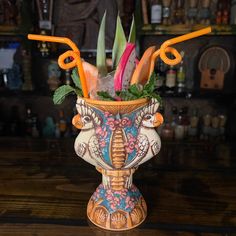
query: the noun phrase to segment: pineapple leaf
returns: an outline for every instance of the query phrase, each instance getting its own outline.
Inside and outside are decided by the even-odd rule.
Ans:
[[[125,34],[121,23],[121,20],[118,14],[117,18],[116,29],[115,38],[112,51],[112,56],[113,68],[115,69],[118,64],[121,57],[125,49],[127,41],[126,40]]]
[[[105,43],[105,32],[106,14],[106,10],[105,12],[102,19],[99,31],[97,45],[97,52],[96,63],[98,70],[102,77],[107,75],[106,58]]]
[[[131,25],[129,37],[128,42],[131,43],[135,44],[136,38],[136,27],[135,23],[134,16],[133,16]]]

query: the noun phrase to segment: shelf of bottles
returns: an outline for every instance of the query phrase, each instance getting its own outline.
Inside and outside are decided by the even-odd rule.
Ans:
[[[204,89],[199,87],[199,82],[195,81],[189,77],[188,77],[186,60],[184,51],[181,51],[182,61],[178,65],[172,66],[166,65],[159,57],[155,65],[154,70],[156,78],[155,87],[155,92],[160,95],[163,99],[170,98],[194,99],[208,99],[218,101],[218,100],[226,102],[226,103],[233,99],[231,98],[236,96],[233,90],[229,92],[224,91],[223,93],[221,89]]]
[[[8,26],[0,25],[0,36],[23,36],[27,34],[22,33],[19,27],[17,26]]]
[[[213,29],[211,35],[236,35],[236,0],[222,0],[215,1],[203,0],[193,0],[189,1],[179,0],[174,1],[168,0],[140,0],[142,12],[142,21],[138,31],[140,35],[164,35],[162,34],[171,35],[175,35],[182,34],[190,32],[206,27],[207,25],[211,25]]]
[[[184,34],[198,30],[203,28],[207,26],[200,24],[192,26],[183,24],[179,25],[173,25],[169,26],[167,25],[151,24],[147,24],[141,26],[138,31],[140,35],[173,35]],[[210,35],[236,35],[236,25],[211,25],[212,29],[212,31]]]
[[[26,105],[24,114],[22,114],[22,106],[14,105],[10,107],[10,112],[3,115],[5,116],[0,118],[0,137],[14,137],[37,138],[68,138],[77,136],[79,131],[73,126],[72,127],[71,120],[76,113],[75,107],[72,114],[68,115],[65,114],[64,109],[57,110],[57,115],[50,116],[46,116],[45,119],[39,119],[40,114],[35,113],[33,109],[30,106]]]
[[[179,65],[178,67],[170,66],[165,65],[163,61],[159,58],[158,60],[155,67],[156,81],[156,85],[155,83],[156,88],[156,92],[162,96],[163,97],[184,97],[189,95],[192,90],[191,91],[186,88],[186,82],[185,78],[186,78],[185,74],[184,59],[184,51],[180,51],[183,59]]]
[[[164,125],[160,126],[157,130],[163,141],[179,141],[184,140],[193,141],[202,140],[213,141],[225,140],[225,129],[226,125],[227,117],[225,113],[221,113],[215,112],[213,114],[209,113],[201,114],[198,108],[193,106],[185,106],[181,107],[171,106],[171,112],[167,115],[164,107],[160,107],[160,112],[164,115],[165,119]]]

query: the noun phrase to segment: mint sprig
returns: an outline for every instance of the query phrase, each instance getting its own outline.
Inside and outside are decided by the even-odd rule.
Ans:
[[[128,89],[129,90],[116,91],[116,94],[121,100],[126,101],[138,99],[143,98],[153,98],[157,99],[161,104],[161,97],[155,91],[155,84],[156,74],[153,72],[148,81],[144,86],[144,87],[140,85],[136,84],[130,85]],[[97,93],[102,100],[108,100],[112,101],[116,100],[115,98],[111,96],[108,92],[97,92]]]
[[[65,100],[66,96],[71,95],[69,94],[74,94],[78,96],[83,97],[83,93],[81,87],[81,85],[77,68],[74,68],[72,71],[71,77],[74,84],[74,86],[68,85],[63,85],[56,89],[53,96],[53,100],[54,104],[60,104]]]
[[[69,85],[64,85],[62,86],[61,86],[54,92],[53,99],[54,104],[60,104],[64,101],[66,96],[72,93],[75,93],[76,95],[76,89]]]
[[[110,92],[104,91],[98,91],[97,94],[102,100],[111,101],[115,101],[115,98],[112,97],[109,93]]]

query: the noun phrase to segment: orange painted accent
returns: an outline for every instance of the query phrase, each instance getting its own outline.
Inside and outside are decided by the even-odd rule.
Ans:
[[[78,129],[81,129],[83,126],[83,124],[81,120],[81,116],[78,114],[74,116],[72,120],[72,124]]]
[[[66,44],[72,48],[72,52],[71,50],[64,53],[59,57],[58,63],[61,68],[66,69],[70,69],[76,66],[77,66],[79,75],[80,77],[81,85],[84,97],[87,98],[89,97],[88,92],[88,90],[87,86],[86,79],[80,56],[80,52],[75,43],[70,40],[69,38],[61,37],[49,36],[39,35],[29,34],[27,39],[41,41],[54,42]],[[65,64],[64,61],[67,57],[70,57],[71,55],[74,59],[72,62],[68,63]]]
[[[88,99],[84,99],[87,104],[91,106],[101,110],[105,112],[106,111],[110,112],[111,114],[116,115],[119,113],[120,115],[127,114],[147,104],[149,100],[150,99],[144,98],[140,99],[139,99],[127,101],[110,101],[98,100]]]
[[[120,106],[135,105],[142,104],[148,101],[148,99],[147,98],[143,98],[134,100],[126,101],[111,101],[99,100],[95,100],[86,98],[84,99],[88,104],[95,105],[103,105],[101,106],[107,105]]]
[[[99,227],[103,228],[107,230],[118,231],[122,231],[131,229],[141,224],[145,219],[147,215],[147,206],[145,201],[143,197],[140,197],[139,201],[135,203],[135,205],[131,211],[132,212],[127,212],[123,210],[118,209],[113,212],[109,212],[107,208],[101,204],[104,200],[100,198],[96,203],[91,197],[87,207],[87,215],[91,222],[92,222]],[[126,186],[127,179],[135,172],[136,168],[123,169],[109,170],[103,169],[97,165],[96,169],[105,176],[109,178],[111,186],[110,187],[111,191],[121,190],[126,189],[125,184]]]
[[[176,49],[169,47],[170,46],[187,40],[201,36],[209,33],[212,31],[211,27],[207,27],[207,28],[186,34],[169,40],[165,41],[161,46],[153,55],[149,72],[149,78],[152,73],[154,69],[154,66],[156,57],[160,55],[160,57],[166,64],[171,65],[175,65],[179,63],[182,59],[181,55],[179,53]],[[174,59],[169,59],[166,55],[168,52],[172,53],[175,57]],[[154,55],[155,53],[155,57]]]
[[[154,116],[154,127],[157,127],[161,125],[162,123],[163,125],[164,120],[163,116],[159,113],[157,112]]]

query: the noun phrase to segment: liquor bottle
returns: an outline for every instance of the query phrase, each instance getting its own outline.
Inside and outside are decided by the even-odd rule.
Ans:
[[[185,7],[185,1],[183,0],[178,0],[176,4],[176,6],[174,12],[174,24],[184,24],[185,22],[185,10],[184,5]]]
[[[147,8],[148,3],[147,0],[142,0],[141,2],[142,12],[143,20],[143,24],[148,24],[149,23],[148,16],[148,6]]]
[[[229,9],[226,8],[228,8],[228,4],[227,2],[229,1],[222,0],[218,0],[217,6],[216,19],[216,24],[228,24],[229,16]]]
[[[171,122],[171,126],[172,126],[174,130],[177,124],[178,118],[178,110],[176,106],[173,106],[171,110],[172,116]]]
[[[32,114],[32,137],[34,138],[38,138],[40,135],[40,130],[41,126],[40,128],[40,123],[37,115],[36,114]]]
[[[208,25],[210,24],[210,18],[211,14],[210,9],[210,0],[202,0],[201,2],[201,6],[199,10],[199,18],[200,22],[198,23]]]
[[[33,115],[32,118],[32,137],[37,138],[38,138],[40,134],[39,133],[38,123],[38,119],[36,115]]]
[[[42,132],[43,137],[49,138],[53,138],[55,135],[55,125],[54,121],[52,117],[48,116],[48,118],[47,116],[43,127]]]
[[[222,23],[222,12],[218,10],[216,13],[216,24],[218,24],[218,25]]]
[[[59,123],[56,123],[55,128],[55,136],[56,138],[60,138],[60,134]]]
[[[231,25],[236,24],[236,0],[232,0],[231,3],[230,18],[230,23]]]
[[[171,23],[170,20],[171,12],[170,10],[171,0],[163,0],[163,8],[162,12],[163,24],[168,25]]]
[[[225,115],[221,114],[219,116],[220,121],[219,130],[220,139],[223,140],[225,140],[225,129],[227,118]]]
[[[65,119],[63,110],[60,110],[59,115],[59,124],[60,136],[63,137],[64,137],[65,134],[67,129],[67,124],[66,119]]]
[[[168,94],[174,94],[175,90],[176,82],[176,70],[175,70],[173,65],[172,64],[166,72],[166,77],[165,88],[165,92]]]
[[[229,0],[228,0],[224,1],[222,16],[222,24],[226,24],[225,25],[229,24],[230,18],[230,5]]]
[[[218,0],[217,4],[216,15],[216,19],[215,20],[216,24],[221,24],[222,22],[222,16],[223,2],[222,0]]]
[[[22,124],[20,116],[18,107],[17,106],[13,106],[11,109],[10,119],[10,123],[9,127],[10,129],[9,131],[10,135],[15,136],[21,136],[22,134]]]
[[[190,124],[190,121],[188,113],[189,109],[187,106],[185,106],[182,108],[183,112],[183,121],[185,138],[186,137],[188,133],[188,129]]]
[[[164,125],[161,132],[161,136],[163,140],[173,140],[174,136],[174,130],[171,125],[172,124],[168,123],[168,120]]]
[[[157,61],[156,72],[157,76],[156,85],[157,92],[161,94],[165,91],[163,91],[164,89],[164,78],[165,80],[164,64],[163,62],[159,57]]]
[[[189,3],[189,7],[187,11],[187,16],[188,24],[193,25],[196,23],[198,10],[197,8],[198,0],[190,0]]]
[[[178,113],[177,123],[175,127],[174,134],[175,132],[175,139],[177,140],[181,140],[185,138],[185,133],[184,118],[184,113],[183,108],[181,108]]]
[[[160,24],[162,23],[162,1],[160,0],[152,0],[151,5],[151,23]]]
[[[196,139],[196,138],[198,134],[198,124],[199,122],[198,109],[194,108],[192,111],[192,113],[189,120],[190,124],[188,130],[188,136],[192,139]]]
[[[209,137],[211,130],[211,124],[212,116],[209,114],[207,114],[203,116],[203,121],[202,128],[201,132],[200,139],[204,140],[208,140],[209,138]]]
[[[32,113],[31,108],[27,107],[26,109],[26,113],[25,126],[25,134],[28,136],[32,136],[32,124],[33,126]]]
[[[180,63],[180,65],[177,72],[177,93],[179,94],[183,94],[185,91],[185,80],[186,76],[184,67],[183,63],[184,51],[181,52],[182,59]]]

